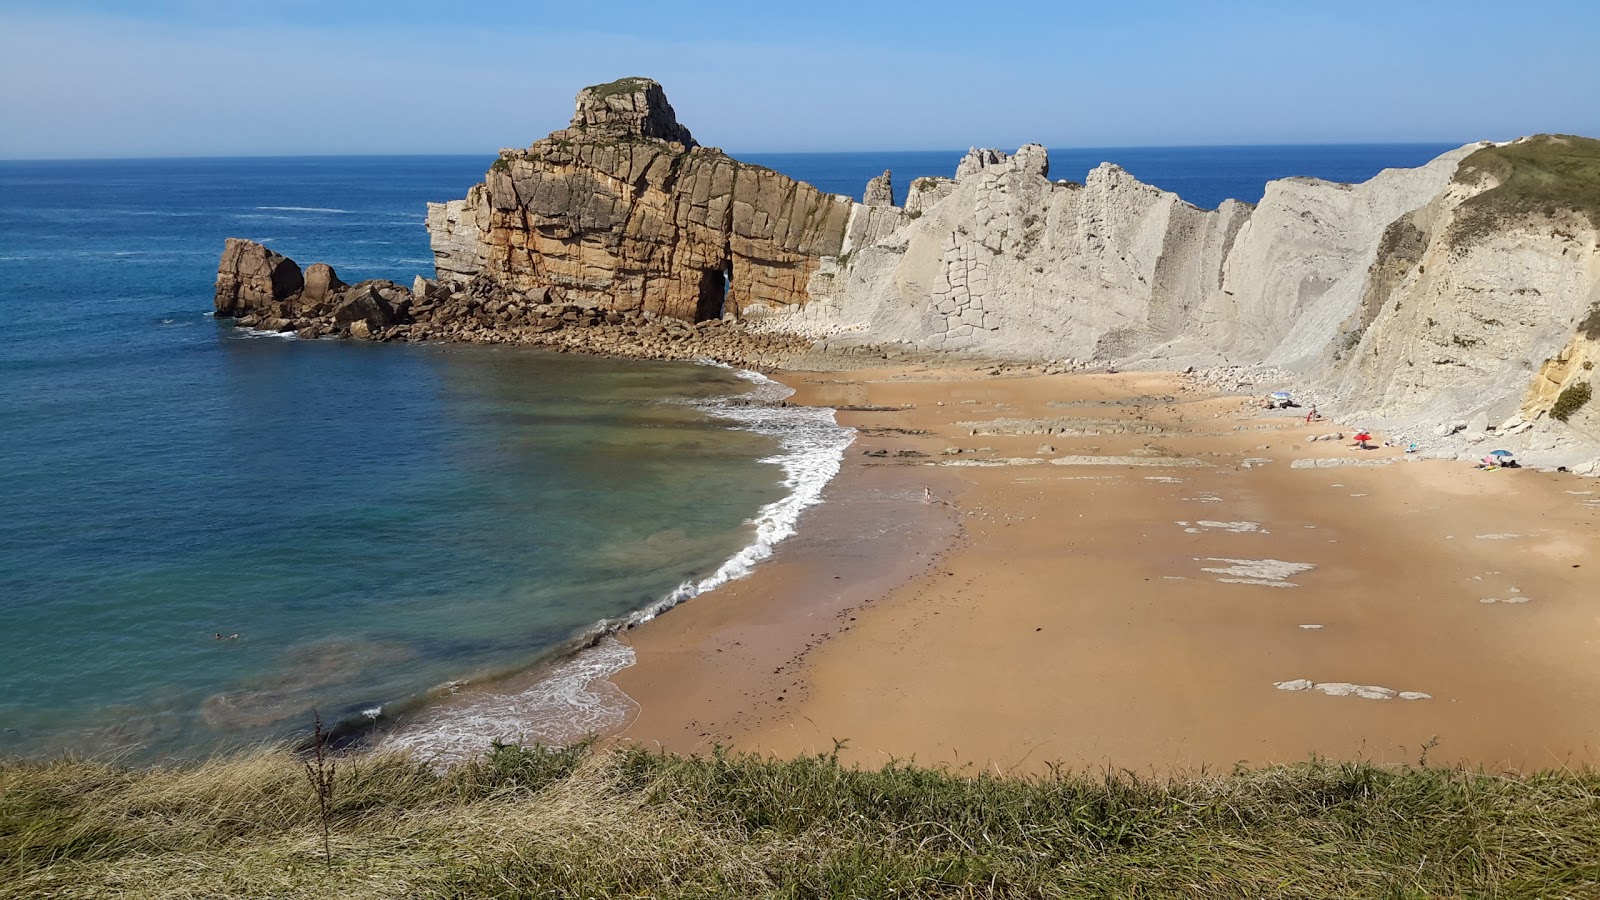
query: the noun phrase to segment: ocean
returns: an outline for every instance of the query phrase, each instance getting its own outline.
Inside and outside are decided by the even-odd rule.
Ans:
[[[0,162],[0,682],[0,754],[117,753],[132,760],[189,757],[304,733],[312,719],[389,731],[388,741],[438,754],[467,753],[492,737],[562,740],[614,723],[624,701],[595,692],[593,679],[630,662],[627,648],[608,638],[575,657],[600,622],[642,617],[746,572],[793,530],[802,509],[818,500],[852,436],[824,411],[781,406],[787,390],[757,375],[710,365],[613,361],[501,348],[356,344],[255,335],[210,319],[211,286],[224,237],[254,238],[304,263],[330,261],[346,281],[431,274],[423,204],[464,195],[493,157],[343,157],[329,158]],[[1052,150],[1052,177],[1075,179],[1104,159],[1206,208],[1228,197],[1257,201],[1267,180],[1292,174],[1361,181],[1385,167],[1420,165],[1449,146],[1385,146]],[[914,176],[951,174],[961,151],[941,152],[741,155],[830,191],[859,195],[867,179],[891,168],[900,197]]]

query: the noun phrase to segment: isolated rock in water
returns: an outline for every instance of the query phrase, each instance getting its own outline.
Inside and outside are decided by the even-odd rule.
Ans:
[[[894,196],[892,184],[892,174],[890,170],[885,170],[883,174],[872,179],[868,182],[864,193],[863,204],[869,207],[894,206]]]
[[[234,317],[265,309],[274,311],[301,291],[304,285],[302,270],[294,261],[253,241],[228,238],[219,265],[214,300],[216,315],[220,317]]]

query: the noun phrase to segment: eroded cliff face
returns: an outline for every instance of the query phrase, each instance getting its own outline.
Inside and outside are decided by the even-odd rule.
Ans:
[[[953,349],[1023,360],[1077,359],[1171,367],[1225,363],[1268,366],[1292,372],[1300,386],[1320,388],[1349,413],[1408,422],[1480,417],[1512,427],[1544,416],[1560,391],[1593,372],[1587,341],[1573,337],[1587,315],[1600,322],[1600,260],[1596,229],[1582,198],[1591,177],[1575,159],[1600,165],[1600,143],[1548,135],[1508,146],[1471,144],[1415,169],[1389,170],[1358,186],[1295,178],[1270,183],[1258,207],[1231,201],[1203,211],[1106,163],[1090,172],[1082,185],[1049,179],[1043,148],[1027,147],[1015,155],[975,150],[960,164],[956,179],[913,183],[918,212],[840,260],[826,260],[812,283],[812,305],[772,325],[819,334],[848,333],[840,340],[908,344],[925,349]],[[1568,421],[1598,440],[1586,413]]]
[[[698,145],[653,80],[626,79],[580,91],[571,125],[524,150],[506,150],[464,199],[428,206],[437,278],[406,291],[383,282],[346,287],[315,267],[304,275],[263,247],[229,244],[218,273],[217,311],[299,331],[389,338],[482,340],[510,334],[530,341],[573,326],[622,329],[628,336],[658,320],[700,322],[734,316],[762,320],[761,333],[956,351],[1027,361],[1068,359],[1165,368],[1222,364],[1272,367],[1302,388],[1319,390],[1343,412],[1413,427],[1423,421],[1483,431],[1534,433],[1546,444],[1572,434],[1600,440],[1600,411],[1580,407],[1559,426],[1550,422],[1551,408],[1593,386],[1600,323],[1600,142],[1557,135],[1462,147],[1415,169],[1388,170],[1357,186],[1294,177],[1270,183],[1259,206],[1231,201],[1203,211],[1106,163],[1090,171],[1082,184],[1051,179],[1046,149],[1030,144],[1014,154],[974,148],[949,178],[918,178],[903,208],[894,206],[890,172],[871,181],[860,204]]]
[[[552,289],[567,300],[619,311],[642,311],[696,321],[738,314],[747,308],[784,309],[806,303],[810,279],[821,258],[841,253],[855,203],[761,167],[742,163],[713,148],[700,147],[677,120],[659,85],[646,79],[626,79],[580,91],[571,125],[521,151],[505,151],[464,200],[429,205],[428,225],[440,281],[486,279],[510,291]]]

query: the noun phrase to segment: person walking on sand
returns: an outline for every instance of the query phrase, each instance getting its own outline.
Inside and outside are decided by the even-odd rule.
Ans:
[[[1307,424],[1311,423],[1314,419],[1320,418],[1318,414],[1317,408],[1314,404],[1307,414],[1305,420]]]

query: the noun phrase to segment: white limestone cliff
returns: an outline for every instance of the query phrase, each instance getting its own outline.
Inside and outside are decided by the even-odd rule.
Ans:
[[[1572,450],[1563,460],[1600,453],[1600,416],[1586,409],[1564,426],[1543,416],[1561,389],[1594,374],[1592,358],[1552,369],[1547,361],[1590,353],[1574,334],[1581,320],[1600,305],[1600,237],[1584,215],[1512,219],[1463,238],[1464,203],[1498,185],[1494,178],[1457,178],[1463,159],[1489,144],[1472,144],[1413,169],[1390,169],[1357,186],[1297,177],[1271,182],[1259,206],[1230,201],[1203,211],[1106,163],[1089,172],[1083,184],[1049,180],[1044,148],[1032,144],[1013,155],[976,149],[964,159],[955,180],[918,179],[904,215],[853,230],[846,257],[824,261],[812,277],[809,304],[768,324],[813,334],[848,333],[848,342],[897,344],[1031,361],[1072,358],[1168,368],[1190,365],[1262,365],[1291,374],[1296,386],[1335,399],[1340,412],[1414,431],[1457,419],[1538,421],[1523,431],[1546,451]]]

